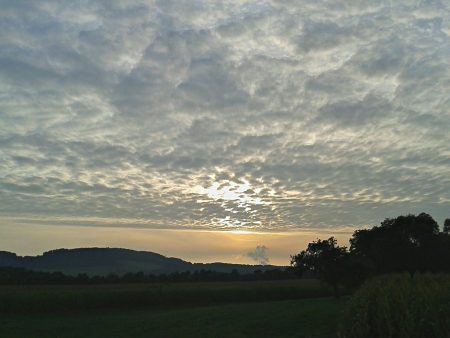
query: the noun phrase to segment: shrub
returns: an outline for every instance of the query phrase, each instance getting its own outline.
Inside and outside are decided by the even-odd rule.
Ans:
[[[339,337],[344,338],[377,338],[381,337],[386,338],[420,338],[424,337],[433,338],[441,338],[450,337],[450,275],[416,274],[413,278],[408,274],[397,274],[378,277],[368,281],[357,291],[351,299],[342,320]]]

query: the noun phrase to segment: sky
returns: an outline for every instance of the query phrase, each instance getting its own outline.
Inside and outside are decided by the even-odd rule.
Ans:
[[[354,0],[203,1],[191,0],[92,0],[52,1],[0,0],[0,249],[25,254],[34,254],[59,247],[116,246],[147,250],[199,262],[220,261],[250,263],[262,257],[274,264],[289,264],[289,258],[316,237],[335,236],[344,243],[355,229],[378,225],[384,218],[427,211],[441,224],[450,214],[450,2],[443,0]]]

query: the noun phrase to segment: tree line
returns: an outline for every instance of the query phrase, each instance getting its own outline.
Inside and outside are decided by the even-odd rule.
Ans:
[[[385,219],[381,224],[370,229],[356,230],[350,239],[350,247],[339,246],[334,236],[324,240],[319,239],[308,244],[307,248],[299,253],[291,256],[291,264],[297,274],[301,276],[307,273],[314,275],[333,286],[336,297],[339,297],[339,286],[354,287],[359,286],[362,282],[371,277],[379,275],[403,272],[407,272],[412,276],[417,272],[450,272],[450,219],[446,219],[442,231],[440,231],[439,224],[428,214],[422,213],[418,215],[409,215]]]
[[[93,276],[83,273],[75,275],[67,275],[60,272],[44,272],[12,267],[2,267],[0,270],[0,285],[28,285],[51,284],[60,285],[67,284],[99,284],[144,283],[166,283],[189,282],[211,282],[273,280],[284,280],[297,278],[294,271],[288,268],[283,269],[256,270],[252,273],[241,273],[236,270],[229,272],[221,272],[209,270],[201,270],[192,272],[188,271],[184,272],[177,272],[166,274],[148,274],[143,272],[129,273],[121,275],[111,273],[105,276]]]

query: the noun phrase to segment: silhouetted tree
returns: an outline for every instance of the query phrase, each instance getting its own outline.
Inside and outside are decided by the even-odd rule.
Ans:
[[[449,218],[444,221],[443,232],[447,234],[450,234],[450,218]]]
[[[439,233],[439,227],[435,220],[429,215],[425,213],[422,213],[417,216],[413,215],[401,216],[392,219],[390,218],[384,220],[380,226],[376,226],[371,229],[358,230],[354,232],[353,236],[350,240],[351,245],[350,250],[351,255],[361,260],[367,261],[366,266],[372,267],[372,274],[407,271],[411,274],[417,271],[434,270],[433,265],[434,252],[436,252],[434,246],[437,242],[437,238]]]
[[[429,215],[425,213],[417,215],[409,215],[385,219],[381,224],[370,229],[356,230],[350,240],[350,250],[338,247],[334,238],[326,240],[318,240],[309,244],[307,249],[294,256],[291,256],[291,263],[297,273],[302,274],[306,272],[311,273],[336,287],[340,284],[353,287],[360,285],[364,280],[372,276],[381,274],[406,271],[412,275],[416,272],[450,272],[450,220],[446,220],[443,232],[439,232],[439,227],[436,221]]]
[[[307,249],[302,251],[298,254],[291,257],[291,264],[300,276],[307,272],[311,272],[319,278],[333,286],[335,297],[339,298],[339,285],[343,280],[345,269],[345,261],[348,253],[346,247],[339,247],[335,238],[331,237],[326,240],[318,240],[308,244]]]

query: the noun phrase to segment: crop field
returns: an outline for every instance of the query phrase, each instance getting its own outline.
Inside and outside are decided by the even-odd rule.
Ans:
[[[315,280],[292,280],[286,281],[155,284],[143,284],[39,286],[4,286],[0,288],[0,337],[202,337],[259,337],[263,336],[282,337],[329,337],[331,333],[336,331],[339,314],[345,301],[339,301],[329,298],[332,292],[329,287]]]
[[[303,337],[307,338],[320,337],[334,337],[338,326],[339,317],[344,307],[346,300],[337,300],[330,298],[310,299],[254,303],[226,304],[210,306],[190,307],[178,309],[159,309],[151,310],[145,309],[94,311],[73,314],[65,313],[60,314],[28,315],[4,315],[0,317],[0,337],[17,338],[29,337],[36,338],[48,338],[81,337],[85,338],[118,337],[259,337]]]
[[[393,337],[433,337],[437,338],[450,337],[450,323],[448,315],[450,308],[450,275],[415,274],[413,278],[408,274],[395,274],[377,277],[368,281],[350,297],[346,296],[338,300],[332,298],[330,288],[316,280],[198,283],[142,284],[8,286],[0,287],[0,337],[60,338],[69,337],[290,337]]]
[[[54,286],[50,285],[36,286],[0,286],[0,314],[21,314],[52,312],[74,312],[104,309],[162,308],[211,305],[229,303],[257,302],[281,300],[288,300],[332,296],[332,289],[316,280],[287,280],[283,281],[235,282],[200,283],[146,284],[75,285],[64,285]]]
[[[416,273],[413,277],[405,273],[382,276],[368,281],[355,293],[349,303],[342,320],[340,337],[345,338],[373,337],[396,338],[450,338],[450,274],[422,274]]]

